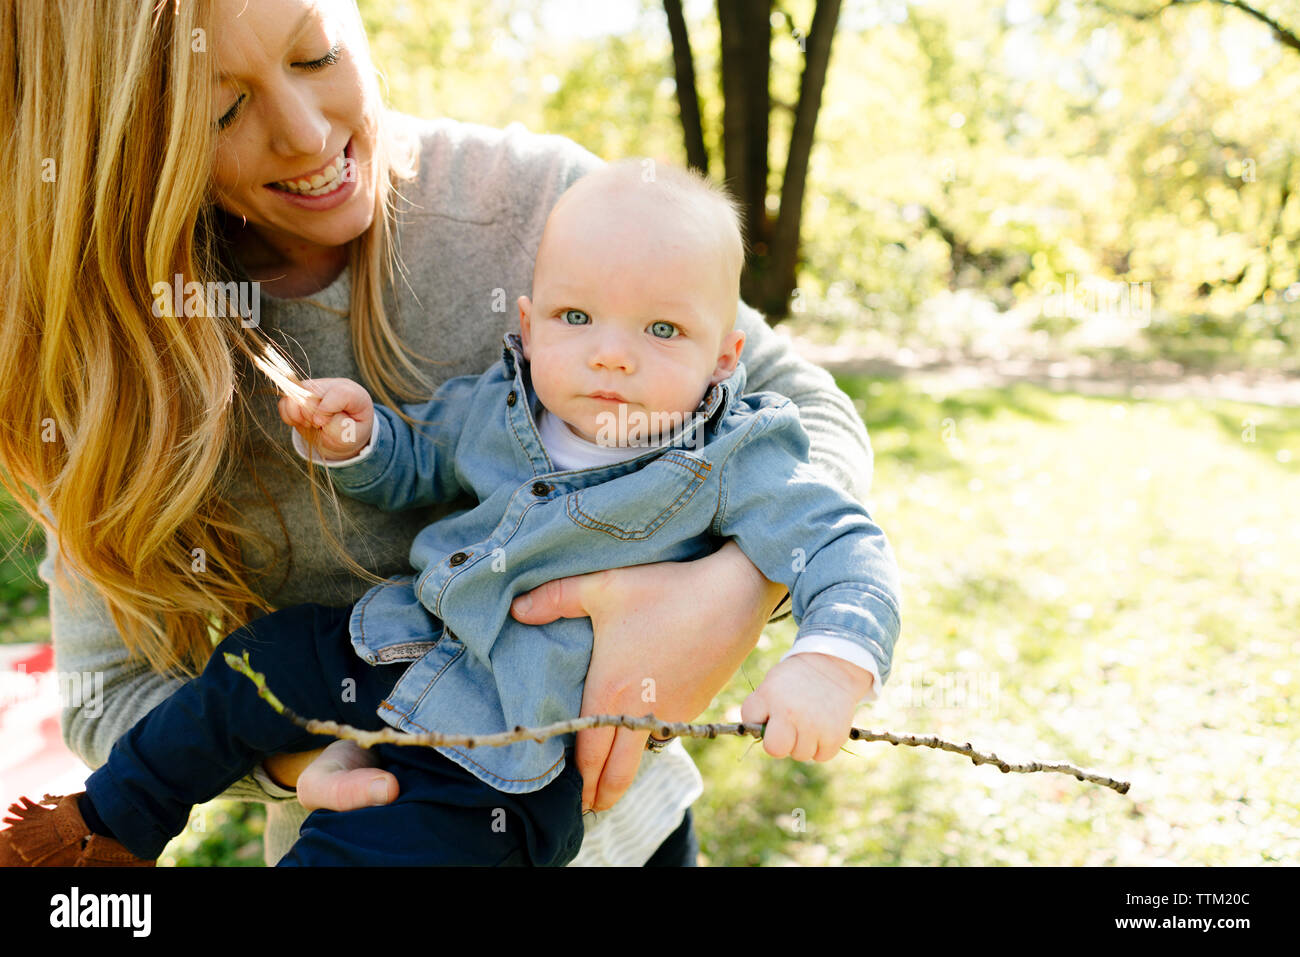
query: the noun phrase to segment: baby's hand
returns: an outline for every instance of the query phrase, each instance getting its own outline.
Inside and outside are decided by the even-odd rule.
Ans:
[[[791,656],[772,668],[759,686],[743,703],[741,713],[742,722],[768,722],[763,738],[764,750],[773,757],[791,757],[800,761],[828,761],[848,739],[857,704],[870,689],[874,680],[870,672],[839,658],[810,652]]]
[[[302,384],[315,396],[302,400],[286,394],[279,399],[279,412],[283,421],[294,428],[309,445],[315,439],[322,458],[332,461],[350,458],[366,446],[371,436],[374,420],[374,405],[367,389],[347,378],[306,379]]]

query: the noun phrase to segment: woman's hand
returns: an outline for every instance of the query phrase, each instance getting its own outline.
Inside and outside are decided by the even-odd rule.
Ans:
[[[389,803],[397,797],[399,789],[396,778],[390,773],[379,769],[373,753],[348,740],[338,740],[322,750],[294,754],[279,754],[268,757],[263,763],[271,778],[285,787],[297,787],[299,802],[309,810],[320,808],[342,811]]]
[[[665,562],[614,569],[551,581],[515,599],[511,614],[525,624],[543,624],[561,617],[591,617],[595,638],[580,714],[652,714],[667,721],[691,721],[706,709],[752,649],[786,588],[768,581],[732,541],[708,557],[691,562]],[[577,762],[584,779],[583,809],[610,809],[624,794],[634,779],[649,734],[621,728],[598,728],[578,732]]]

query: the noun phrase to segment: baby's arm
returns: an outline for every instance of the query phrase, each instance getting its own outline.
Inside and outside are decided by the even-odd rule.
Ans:
[[[864,507],[832,484],[820,470],[808,464],[808,440],[794,405],[782,400],[761,410],[743,443],[724,461],[720,512],[715,527],[717,534],[732,537],[768,579],[785,584],[791,592],[794,616],[801,626],[793,650],[771,670],[742,708],[742,721],[768,722],[763,745],[772,756],[828,760],[848,738],[854,711],[864,696],[875,697],[877,679],[885,680],[899,630],[898,570],[889,543]]]
[[[304,441],[314,437],[333,485],[351,498],[373,505],[385,512],[451,501],[466,492],[456,474],[454,452],[474,405],[474,391],[482,376],[462,376],[446,381],[428,402],[402,405],[402,411],[417,423],[414,427],[397,412],[382,405],[375,405],[363,387],[349,379],[314,379],[305,383],[317,396],[302,402],[288,396],[280,398],[280,417],[297,431],[295,446],[304,458],[308,457]]]

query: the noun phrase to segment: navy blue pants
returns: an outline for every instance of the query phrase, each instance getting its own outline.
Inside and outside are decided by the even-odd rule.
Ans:
[[[309,734],[282,717],[257,696],[253,683],[226,665],[222,653],[248,653],[252,668],[263,673],[278,698],[298,715],[342,722],[367,730],[385,729],[375,710],[407,667],[405,663],[371,666],[355,655],[347,632],[351,609],[304,603],[261,617],[223,639],[202,673],[156,707],[116,743],[105,765],[88,778],[86,790],[96,810],[122,843],[138,857],[153,858],[186,826],[192,806],[215,798],[271,754],[306,751],[329,744],[334,738]],[[399,783],[399,797],[392,804],[344,812],[315,810],[304,821],[299,839],[280,865],[563,865],[577,856],[583,833],[580,807],[582,780],[570,753],[562,774],[543,789],[522,795],[498,792],[431,748],[380,744],[373,750]],[[680,828],[665,841],[647,866],[693,865],[696,847],[689,811]]]

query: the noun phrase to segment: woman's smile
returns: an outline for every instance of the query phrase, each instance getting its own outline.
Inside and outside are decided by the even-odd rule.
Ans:
[[[288,179],[265,184],[264,188],[295,207],[311,210],[326,210],[334,208],[345,202],[357,191],[357,179],[356,164],[351,152],[352,142],[350,138],[341,151],[328,163],[317,169]]]

